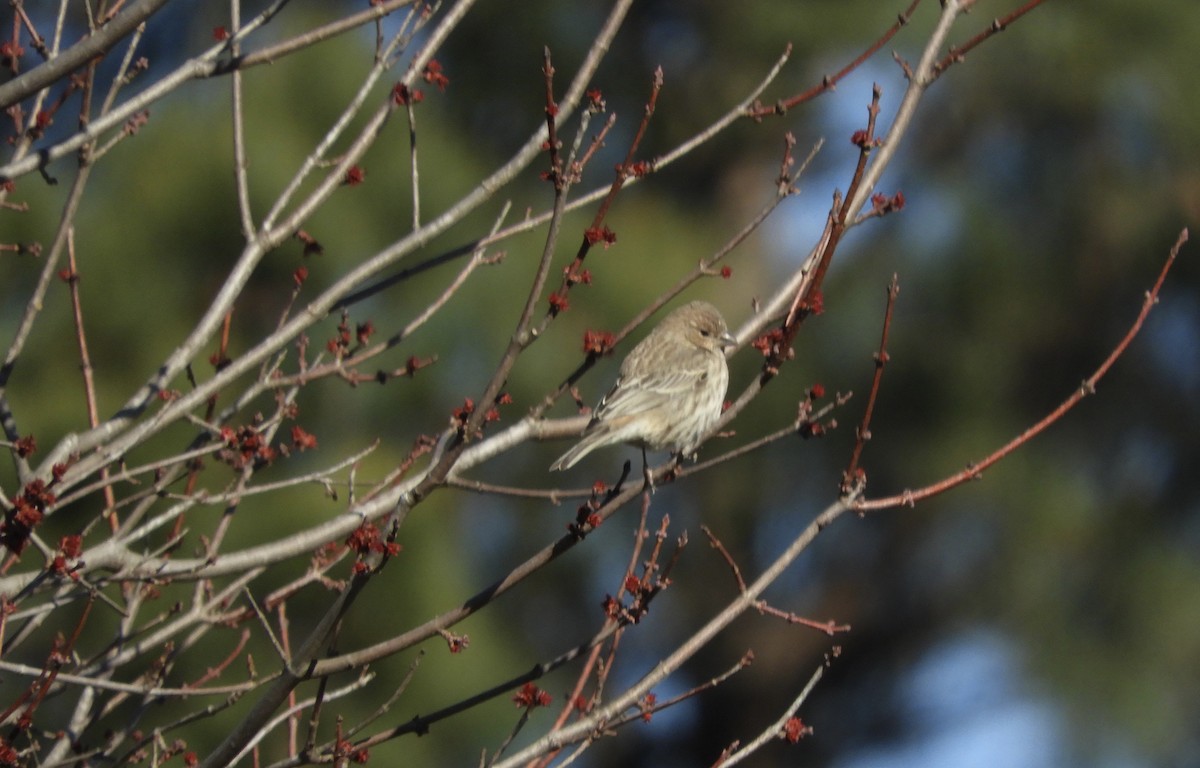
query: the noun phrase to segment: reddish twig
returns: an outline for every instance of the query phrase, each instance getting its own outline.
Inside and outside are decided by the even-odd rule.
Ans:
[[[807,618],[794,613],[775,608],[762,599],[755,603],[756,608],[761,614],[777,617],[791,624],[796,624],[817,630],[829,636],[850,631],[852,625],[835,623],[833,619],[822,622]]]
[[[882,378],[883,370],[889,359],[887,344],[896,298],[899,292],[898,277],[894,275],[887,289],[887,299],[879,348],[874,357],[875,367],[873,378],[861,424],[856,431],[854,446],[849,464],[842,477],[840,492],[845,495],[862,486],[865,481],[865,472],[858,466],[861,455],[867,441],[871,438],[870,425]]]
[[[553,78],[555,70],[552,64],[550,48],[545,46],[543,52],[543,71],[545,82],[545,112],[547,128],[547,141],[545,147],[548,153],[550,162],[549,178],[554,185],[556,193],[561,193],[563,185],[562,163],[559,152],[561,146],[557,133],[557,122],[558,106],[554,99]]]
[[[559,289],[552,295],[548,316],[554,316],[566,306],[566,297],[571,287],[579,281],[579,270],[590,251],[592,245],[598,242],[609,243],[615,242],[615,234],[604,227],[604,221],[610,208],[626,181],[632,176],[643,176],[653,171],[652,163],[635,163],[634,157],[644,137],[656,108],[656,103],[664,83],[662,68],[658,66],[654,73],[650,94],[644,109],[643,117],[633,138],[630,143],[624,160],[618,167],[608,192],[599,205],[590,226],[586,229],[574,260],[563,269],[563,277]]]
[[[1147,316],[1157,302],[1160,290],[1181,248],[1188,239],[1188,230],[1184,228],[1170,251],[1154,285],[1146,294],[1140,312],[1125,335],[1099,367],[1061,404],[1039,421],[984,459],[947,478],[922,488],[887,497],[853,502],[852,507],[860,513],[902,506],[911,506],[917,502],[939,494],[968,481],[979,478],[984,471],[1022,446],[1060,419],[1086,396],[1094,394],[1096,385],[1122,355],[1140,330]]]
[[[738,661],[734,666],[722,673],[664,702],[658,702],[653,693],[647,694],[639,703],[636,711],[631,712],[609,723],[609,727],[615,728],[637,720],[649,722],[654,714],[714,688],[752,664],[755,657],[752,650],[748,650]]]
[[[795,164],[793,153],[796,143],[795,135],[789,130],[784,137],[784,146],[777,183],[779,196],[784,196],[792,191],[794,179],[790,172],[790,168]]]
[[[19,732],[31,722],[34,713],[44,700],[54,683],[62,667],[70,662],[78,640],[89,617],[94,601],[94,596],[89,596],[69,640],[58,637],[49,653],[41,674],[4,712],[0,713],[0,721],[10,721],[10,717],[20,706],[25,705],[24,711],[16,719],[8,740],[11,744]]]
[[[756,600],[754,606],[761,614],[774,616],[783,619],[792,624],[797,624],[818,630],[828,635],[832,635],[839,632],[846,632],[850,630],[850,624],[837,624],[832,620],[820,622],[775,608],[764,600]],[[747,586],[742,575],[740,568],[723,544],[707,526],[701,525],[702,530],[708,538],[711,546],[719,552],[736,579],[739,592],[743,594],[747,591]]]
[[[868,120],[866,129],[853,133],[851,141],[859,147],[859,155],[855,170],[843,201],[838,211],[829,239],[824,242],[824,250],[817,262],[813,278],[805,294],[797,296],[797,301],[789,311],[788,324],[793,322],[798,308],[805,306],[805,315],[819,308],[819,297],[823,284],[823,280],[834,253],[846,228],[850,213],[851,201],[855,199],[864,177],[871,151],[883,143],[874,136],[882,91],[879,85],[875,84],[872,91],[872,99],[868,109]],[[793,328],[787,341],[789,347],[795,332]]]
[[[760,378],[765,381],[774,377],[784,361],[790,357],[792,345],[800,326],[808,316],[823,311],[821,291],[824,277],[847,226],[853,204],[863,180],[871,151],[883,143],[874,136],[881,95],[881,88],[877,84],[873,87],[872,100],[869,106],[867,127],[854,133],[851,139],[859,148],[859,158],[845,198],[836,193],[826,226],[816,250],[818,254],[812,272],[800,285],[782,324],[771,340]]]
[[[183,688],[188,689],[200,688],[209,681],[217,678],[240,656],[250,638],[249,630],[243,629],[236,645],[226,657],[215,665],[208,667],[202,675],[193,682],[184,684]]]
[[[18,20],[26,29],[31,39],[31,44],[44,60],[48,59],[50,55],[43,36],[38,33],[36,28],[26,12],[21,1],[15,0],[12,4],[14,11],[14,32],[13,36],[14,44],[19,43],[19,35]]]
[[[68,268],[64,276],[69,288],[76,334],[76,339],[80,357],[80,365],[85,391],[85,400],[89,426],[95,428],[100,422],[95,389],[94,372],[86,339],[79,289],[79,278],[74,241],[74,227],[68,229],[67,238]],[[105,507],[112,532],[117,532],[118,526],[115,494],[111,485],[107,483],[110,468],[106,467],[100,471],[101,481],[105,483],[103,491]]]
[[[949,67],[964,60],[967,53],[989,38],[1002,31],[1020,18],[1040,5],[1045,0],[1029,0],[1029,2],[1005,16],[994,19],[988,27],[960,46],[951,46],[947,54],[933,66],[931,73],[932,79],[936,79]]]
[[[746,584],[739,567],[723,544],[715,535],[708,526],[702,524],[701,529],[708,538],[711,547],[718,551],[730,569],[737,583],[739,592],[746,592]]]
[[[219,350],[209,358],[217,373],[229,363],[228,352],[233,311],[229,310],[224,316]],[[190,466],[187,478],[185,482],[184,495],[191,496],[195,491],[203,467],[199,463],[195,463]],[[204,420],[208,423],[212,421],[215,411],[219,392],[214,391],[207,400]],[[172,537],[179,536],[185,525],[185,519],[182,515],[176,519]]]
[[[726,462],[789,436],[798,434],[805,438],[822,436],[827,432],[838,427],[836,419],[822,420],[837,408],[845,404],[853,396],[853,392],[837,393],[833,401],[813,411],[813,403],[819,396],[820,385],[815,385],[807,390],[805,397],[798,405],[797,418],[788,426],[714,457],[680,469],[675,474],[676,478],[683,478],[705,471],[715,465]]]
[[[825,76],[820,83],[797,95],[777,102],[772,106],[764,106],[758,103],[746,112],[747,116],[759,120],[768,115],[783,115],[789,110],[826,92],[833,90],[839,82],[882,48],[900,29],[906,25],[921,0],[914,0],[903,13],[899,14],[895,23],[859,56],[832,76]]]
[[[604,144],[605,139],[615,124],[616,118],[616,114],[610,114],[605,123],[597,134],[592,139],[587,149],[579,160],[572,164],[571,172],[573,179],[578,180],[581,176],[583,170],[589,163],[594,155]]]

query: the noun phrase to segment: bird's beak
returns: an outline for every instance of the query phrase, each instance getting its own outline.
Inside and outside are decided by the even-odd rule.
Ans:
[[[725,332],[718,337],[719,345],[722,349],[737,346],[737,340],[734,336],[727,332]]]

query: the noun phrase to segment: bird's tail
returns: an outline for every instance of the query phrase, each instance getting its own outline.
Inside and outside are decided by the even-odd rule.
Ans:
[[[550,471],[559,471],[568,469],[597,447],[598,443],[594,435],[584,438],[556,460],[550,467]]]

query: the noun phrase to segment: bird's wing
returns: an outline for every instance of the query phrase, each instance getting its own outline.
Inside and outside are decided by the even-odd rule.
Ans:
[[[675,369],[632,377],[622,375],[596,409],[592,423],[626,417],[658,408],[669,407],[694,389],[697,379],[697,373]]]

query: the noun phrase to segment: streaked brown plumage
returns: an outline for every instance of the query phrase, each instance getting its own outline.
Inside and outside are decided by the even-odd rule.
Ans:
[[[700,441],[720,416],[728,383],[728,370],[723,349],[735,343],[719,311],[707,302],[695,301],[675,309],[633,349],[621,364],[617,381],[597,407],[579,442],[551,465],[551,470],[566,470],[596,448],[619,443],[628,443],[649,450],[669,450],[686,456],[694,452]]]

